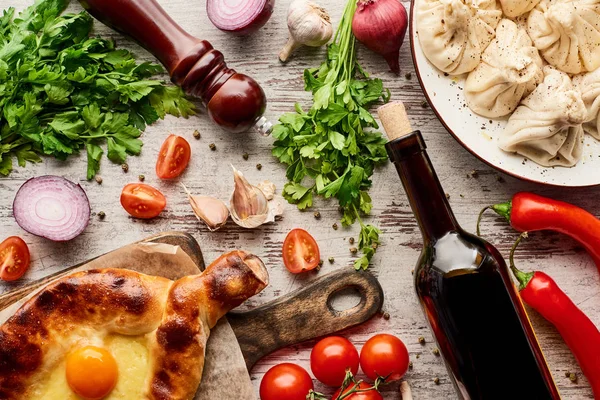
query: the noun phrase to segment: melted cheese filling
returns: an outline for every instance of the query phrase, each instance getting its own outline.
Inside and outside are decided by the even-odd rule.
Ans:
[[[97,339],[91,344],[107,349],[114,357],[118,366],[118,379],[114,390],[102,400],[135,400],[144,399],[146,391],[149,372],[149,350],[144,336],[107,335],[99,344]],[[41,376],[27,400],[82,400],[70,388],[66,379],[66,353],[51,370]],[[78,345],[82,345],[83,341],[78,341]],[[66,349],[67,354],[71,349]]]

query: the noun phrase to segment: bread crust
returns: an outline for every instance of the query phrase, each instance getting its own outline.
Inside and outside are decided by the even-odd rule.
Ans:
[[[263,263],[257,257],[242,251],[235,251],[220,257],[200,275],[186,277],[174,282],[170,280],[122,269],[90,270],[76,273],[60,279],[45,287],[27,302],[8,320],[0,328],[0,400],[30,399],[31,387],[44,371],[51,369],[67,355],[61,348],[69,347],[69,337],[72,332],[85,328],[99,331],[103,334],[147,335],[151,366],[145,398],[153,400],[188,400],[193,398],[201,381],[206,343],[211,329],[224,314],[261,290],[268,284],[268,276]]]

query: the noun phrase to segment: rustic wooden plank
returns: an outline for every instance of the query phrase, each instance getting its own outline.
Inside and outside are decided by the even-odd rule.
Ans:
[[[188,120],[171,118],[150,127],[144,135],[145,146],[142,155],[129,161],[130,173],[124,174],[119,167],[103,160],[103,185],[85,181],[85,156],[64,163],[48,159],[41,165],[16,170],[10,177],[0,179],[0,236],[18,235],[24,238],[32,250],[33,266],[23,281],[15,284],[0,283],[0,292],[11,290],[28,281],[55,273],[65,267],[161,231],[178,230],[191,233],[201,244],[208,262],[225,251],[240,247],[261,255],[269,267],[273,283],[260,296],[250,301],[247,307],[255,307],[301,287],[318,275],[290,276],[281,263],[281,246],[287,232],[294,227],[308,227],[320,244],[323,258],[335,257],[334,265],[325,262],[323,272],[348,267],[352,261],[347,238],[358,233],[358,228],[333,230],[331,226],[339,217],[336,204],[319,200],[315,207],[323,217],[317,222],[310,212],[302,213],[287,205],[283,221],[250,232],[230,223],[221,231],[210,233],[196,221],[178,184],[158,181],[153,172],[157,151],[168,133],[173,132],[189,139],[194,154],[189,169],[181,179],[194,193],[216,195],[227,201],[233,188],[229,163],[242,170],[252,183],[270,178],[280,189],[285,182],[284,169],[270,154],[271,138],[227,134],[214,127],[202,115]],[[456,398],[441,359],[433,355],[432,339],[414,293],[411,272],[420,251],[421,237],[394,169],[388,165],[376,171],[371,194],[374,200],[372,222],[383,229],[383,243],[374,259],[373,272],[380,278],[386,297],[384,308],[391,316],[390,321],[379,318],[343,333],[360,347],[375,332],[388,332],[398,335],[407,343],[415,367],[407,376],[412,385],[416,399]],[[598,189],[560,190],[522,182],[506,176],[502,183],[497,180],[499,174],[469,154],[445,130],[429,108],[422,107],[424,97],[415,75],[408,38],[401,52],[401,77],[390,74],[383,60],[361,47],[358,56],[366,70],[383,79],[394,99],[406,102],[413,126],[423,131],[434,163],[459,221],[469,230],[474,230],[477,210],[486,205],[506,200],[516,191],[529,190],[576,203],[599,215]],[[303,91],[302,74],[304,68],[318,66],[324,57],[324,49],[300,49],[286,66],[279,63],[276,56],[288,37],[285,16],[289,0],[277,2],[273,17],[256,35],[246,38],[228,36],[211,25],[205,14],[205,2],[185,0],[159,0],[175,20],[195,35],[209,40],[224,53],[230,66],[255,78],[263,85],[270,101],[266,116],[275,121],[280,114],[291,110],[295,101],[309,107],[311,95]],[[26,179],[45,174],[58,174],[81,183],[89,196],[94,214],[102,210],[108,215],[103,222],[94,216],[87,231],[69,244],[56,244],[24,233],[12,219],[12,202],[15,192]],[[600,278],[593,262],[576,243],[559,235],[542,233],[534,235],[519,251],[518,260],[524,270],[540,268],[550,274],[596,324],[600,324]],[[592,394],[576,363],[554,328],[533,312],[532,321],[564,399],[593,399]],[[119,194],[124,184],[137,180],[138,174],[145,174],[147,183],[157,186],[167,195],[169,203],[161,218],[151,221],[137,221],[129,218],[119,205]],[[308,368],[311,342],[276,352],[263,360],[251,371],[256,387],[269,367],[281,361],[296,362]],[[516,235],[504,222],[489,214],[484,223],[484,235],[506,255]],[[100,24],[96,24],[96,33],[116,38],[119,44],[132,50],[143,59],[153,59],[144,50]],[[319,0],[330,12],[336,26],[344,5],[343,1]],[[6,0],[1,5],[23,8],[33,0]],[[563,376],[566,370],[577,372],[580,378],[576,385]],[[467,172],[479,170],[478,179],[467,179]],[[195,141],[191,134],[197,128],[202,134],[202,139]],[[429,343],[422,347],[416,339],[423,335]],[[385,394],[386,399],[398,399],[398,394]],[[82,10],[77,3],[70,5],[72,11]],[[244,152],[251,154],[248,162],[241,159]],[[216,143],[216,152],[209,151],[209,143]],[[442,381],[438,387],[432,382],[436,376]],[[264,165],[260,172],[254,167],[257,163]],[[318,385],[316,389],[331,393],[328,389]],[[411,80],[403,75],[412,72]]]

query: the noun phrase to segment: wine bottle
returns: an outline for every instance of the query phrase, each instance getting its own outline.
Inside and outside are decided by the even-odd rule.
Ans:
[[[522,303],[512,282],[505,262],[497,250],[489,243],[464,231],[457,222],[426,151],[426,146],[420,131],[412,131],[403,104],[392,103],[380,108],[379,115],[390,140],[386,147],[390,158],[396,167],[423,236],[423,250],[413,275],[417,294],[447,367],[451,379],[461,399],[478,400],[536,400],[561,399]]]

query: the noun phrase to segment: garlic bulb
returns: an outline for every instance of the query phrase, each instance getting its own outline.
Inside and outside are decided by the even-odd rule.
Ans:
[[[231,216],[234,222],[242,227],[251,229],[267,223],[274,222],[276,217],[283,213],[283,208],[280,201],[273,201],[269,202],[267,196],[259,187],[252,185],[247,181],[243,174],[232,166],[234,174],[234,190],[230,200],[230,206]],[[273,194],[275,190],[274,184],[270,183],[267,186],[263,181],[263,187],[272,188]]]
[[[333,34],[333,30],[329,15],[325,9],[307,0],[295,0],[289,5],[287,21],[290,37],[286,45],[281,51],[278,58],[283,62],[287,61],[291,53],[297,48],[303,45],[314,47],[319,47],[327,43],[331,38]]]
[[[229,216],[229,210],[223,201],[209,196],[192,196],[186,187],[182,185],[188,197],[193,210],[197,218],[207,226],[210,231],[216,231],[226,224]]]

